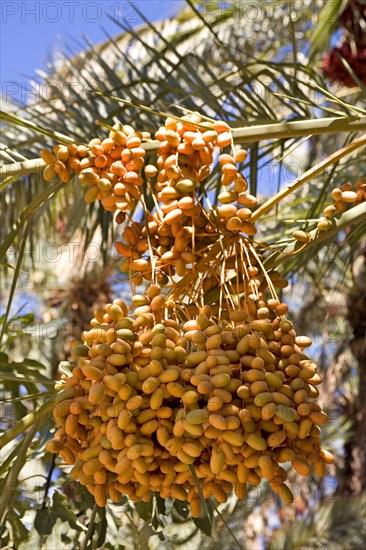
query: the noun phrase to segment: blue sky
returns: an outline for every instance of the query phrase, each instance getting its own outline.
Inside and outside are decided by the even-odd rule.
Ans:
[[[84,0],[3,0],[0,4],[1,16],[1,33],[0,38],[1,52],[0,62],[1,92],[19,98],[26,97],[30,79],[34,78],[36,69],[42,69],[51,58],[55,49],[63,49],[63,44],[72,44],[75,49],[74,38],[82,45],[84,34],[95,44],[105,39],[103,28],[110,34],[115,35],[123,31],[108,16],[114,16],[122,22],[136,27],[143,22],[136,10],[136,6],[150,21],[155,21],[175,14],[184,3],[179,0],[99,0],[94,1]]]

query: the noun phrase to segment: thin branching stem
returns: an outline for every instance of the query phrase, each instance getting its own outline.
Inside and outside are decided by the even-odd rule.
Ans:
[[[95,522],[95,518],[98,510],[98,506],[99,505],[95,504],[92,511],[90,518],[87,532],[80,546],[80,550],[86,550],[88,544],[91,539],[93,532]]]
[[[240,550],[244,550],[242,546],[236,537],[234,533],[225,520],[225,519],[211,498],[210,497],[210,501],[213,507],[217,514],[220,518],[224,524],[231,536],[238,546],[238,547]]]
[[[45,489],[43,498],[42,503],[42,509],[45,509],[47,504],[49,490],[51,485],[53,472],[54,472],[55,466],[56,455],[54,453],[52,456],[51,462],[46,481]]]

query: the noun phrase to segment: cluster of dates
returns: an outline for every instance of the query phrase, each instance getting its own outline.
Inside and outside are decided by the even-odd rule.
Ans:
[[[249,236],[255,235],[256,230],[251,221],[252,209],[257,202],[255,197],[247,193],[248,184],[238,168],[247,159],[247,152],[241,148],[231,155],[221,151],[233,144],[230,127],[223,121],[205,122],[198,113],[182,117],[179,121],[169,116],[154,136],[160,143],[157,160],[154,165],[145,163],[146,151],[143,146],[152,137],[146,132],[138,132],[128,125],[123,125],[103,140],[96,138],[90,141],[88,146],[73,144],[55,146],[53,152],[43,150],[40,155],[47,164],[44,170],[45,180],[51,180],[58,174],[63,182],[69,182],[72,173],[76,173],[82,186],[86,188],[84,198],[87,203],[99,200],[107,211],[115,211],[117,224],[125,222],[126,212],[133,211],[142,200],[142,186],[147,184],[155,205],[152,212],[146,211],[144,222],[129,221],[122,231],[122,240],[115,243],[116,250],[124,259],[121,264],[121,270],[129,273],[135,284],[141,284],[143,279],[150,280],[154,277],[162,284],[166,284],[175,275],[182,276],[195,269],[209,246],[216,242],[223,233],[241,232]],[[216,162],[221,176],[222,191],[218,197],[219,207],[215,209],[204,208],[205,193],[204,184],[211,173]]]
[[[248,484],[256,485],[265,478],[287,504],[294,498],[286,482],[289,468],[304,476],[325,474],[325,464],[333,462],[332,454],[321,448],[319,426],[328,420],[317,401],[321,378],[315,365],[303,352],[312,343],[308,337],[297,337],[293,326],[285,317],[289,307],[278,299],[276,291],[289,283],[275,270],[267,272],[263,266],[251,213],[258,201],[251,195],[241,169],[248,152],[234,149],[231,131],[226,122],[205,120],[195,113],[177,119],[169,116],[154,136],[160,143],[156,162],[147,164],[145,143],[151,135],[137,132],[127,124],[115,129],[105,140],[95,139],[86,146],[56,146],[53,153],[43,151],[46,179],[57,173],[66,182],[73,170],[86,188],[85,201],[100,200],[106,210],[117,212],[116,222],[123,225],[122,239],[114,244],[123,259],[120,267],[136,285],[148,282],[146,293],[133,295],[131,309],[119,298],[95,313],[90,330],[83,331],[83,344],[77,347],[77,363],[56,402],[54,416],[58,429],[46,449],[59,455],[72,467],[71,476],[85,485],[100,506],[105,506],[108,497],[118,503],[125,494],[132,501],[149,500],[154,492],[189,502],[193,517],[201,514],[200,488],[205,499],[211,496],[224,503],[233,490],[238,498],[246,498]],[[211,208],[206,181],[216,169],[221,186]],[[138,203],[144,209],[142,222],[130,218]],[[342,199],[350,198],[349,189],[342,189]]]
[[[116,503],[126,494],[131,501],[148,500],[155,491],[163,498],[171,497],[189,501],[193,517],[200,514],[201,506],[195,478],[201,485],[204,497],[214,496],[218,502],[224,502],[234,490],[237,498],[245,498],[248,484],[257,485],[264,477],[285,502],[292,502],[293,496],[287,484],[287,464],[302,475],[325,475],[325,464],[333,462],[332,455],[320,447],[320,426],[328,420],[317,402],[320,377],[313,363],[302,352],[312,341],[306,337],[297,337],[291,323],[283,317],[287,307],[274,299],[266,299],[262,293],[248,296],[240,309],[229,310],[226,321],[217,319],[214,306],[192,307],[193,319],[179,323],[171,313],[172,305],[162,294],[159,285],[154,284],[142,295],[132,296],[133,311],[129,312],[125,302],[117,300],[96,312],[89,330],[83,333],[83,344],[76,349],[78,360],[54,409],[54,418],[59,427],[46,447],[48,451],[60,454],[66,463],[72,465],[71,476],[87,487],[101,507],[109,497]]]

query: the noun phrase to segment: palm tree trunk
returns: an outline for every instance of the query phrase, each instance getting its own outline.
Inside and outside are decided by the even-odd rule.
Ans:
[[[353,338],[350,343],[351,350],[355,359],[355,365],[357,369],[359,381],[358,398],[354,405],[352,413],[355,425],[354,434],[345,447],[345,460],[341,492],[347,494],[360,495],[366,493],[366,471],[365,467],[366,461],[366,251],[355,259],[353,266],[354,285],[348,299],[348,319],[353,331]]]

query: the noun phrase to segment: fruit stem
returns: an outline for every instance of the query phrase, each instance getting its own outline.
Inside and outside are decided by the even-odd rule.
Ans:
[[[212,511],[213,510],[208,507],[208,502],[212,507],[212,503],[204,498],[204,497],[200,483],[195,471],[194,466],[190,464],[189,467],[190,470],[195,483],[200,500],[204,508],[204,509],[206,517],[211,526],[212,524]]]
[[[250,126],[232,129],[233,140],[235,144],[253,143],[263,140],[291,138],[312,135],[327,134],[343,132],[356,132],[365,129],[366,125],[366,116],[345,117],[341,117],[309,119],[297,121],[289,121]],[[40,172],[45,166],[44,161],[40,158],[7,165],[0,166],[0,178],[4,178],[9,176],[20,177],[32,172]],[[140,145],[148,152],[157,152],[161,143],[155,139]]]
[[[366,208],[364,203],[360,203],[344,213],[342,215],[339,219],[332,219],[333,226],[327,231],[319,231],[317,228],[309,232],[310,239],[307,244],[301,246],[301,252],[306,250],[313,246],[317,245],[333,236],[346,227],[357,223],[365,219]],[[297,248],[299,244],[296,240],[279,253],[277,252],[268,258],[264,265],[267,270],[272,269],[276,267],[290,256],[300,252]]]
[[[0,439],[0,450],[11,441],[19,435],[23,433],[30,427],[36,423],[40,420],[45,420],[49,415],[48,413],[53,409],[54,405],[54,401],[53,399],[44,404],[37,410],[25,416],[4,434]]]
[[[8,165],[4,165],[0,167],[0,178],[3,178],[11,176],[16,177],[23,177],[28,174],[31,173],[41,172],[46,165],[45,161],[41,158],[37,158],[35,159],[27,160]]]
[[[243,127],[245,128],[235,128],[232,130],[234,142],[239,143],[257,142],[262,140],[279,139],[331,133],[360,131],[366,129],[366,116],[353,116],[348,118],[342,117],[309,119],[297,121],[287,121],[262,125]]]
[[[99,507],[95,502],[90,518],[88,528],[88,530],[80,546],[80,550],[85,550],[91,538],[93,532],[95,521],[96,515]]]
[[[342,158],[348,155],[360,147],[366,144],[366,135],[364,135],[329,156],[321,162],[309,169],[296,180],[294,184],[286,187],[273,196],[255,211],[252,216],[251,221],[254,223],[262,216],[286,197],[308,181],[314,178],[328,167],[337,162]]]
[[[210,501],[213,507],[217,514],[220,518],[223,523],[228,530],[230,534],[240,550],[244,550],[242,546],[236,537],[234,533],[225,520],[225,519],[221,513],[218,508],[213,501],[211,497],[210,500]]]

